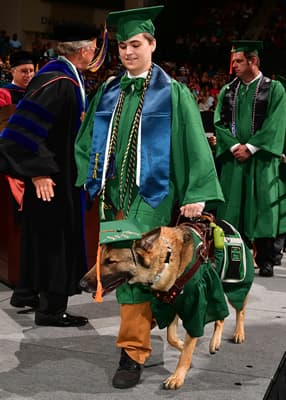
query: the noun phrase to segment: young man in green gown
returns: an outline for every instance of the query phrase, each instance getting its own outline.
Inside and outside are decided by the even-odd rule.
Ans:
[[[152,62],[152,56],[156,48],[153,21],[163,7],[156,6],[109,13],[107,20],[108,28],[115,26],[120,59],[126,69],[125,73],[103,84],[97,92],[90,106],[76,140],[76,156],[78,168],[77,186],[85,185],[92,199],[100,195],[100,204],[101,222],[124,218],[135,219],[146,231],[162,225],[169,225],[176,205],[181,215],[191,218],[200,216],[205,206],[213,208],[213,203],[224,201],[210,148],[206,138],[197,104],[189,89],[184,85],[172,79],[157,65]],[[117,297],[120,307],[121,323],[116,345],[122,349],[120,363],[112,382],[114,387],[125,388],[135,386],[139,381],[142,370],[142,366],[151,353],[151,337],[152,313],[150,305],[152,294],[149,287],[138,284],[125,284],[117,289]],[[224,300],[219,293],[218,298],[219,310],[212,310],[212,318],[225,317],[225,305]]]
[[[217,139],[216,150],[216,156],[221,166],[220,179],[226,202],[218,207],[217,216],[226,220],[235,226],[250,242],[254,243],[256,250],[255,260],[259,268],[260,275],[266,277],[273,276],[273,267],[279,250],[279,241],[286,231],[286,187],[285,168],[286,164],[282,162],[285,149],[286,115],[286,100],[285,89],[280,82],[263,76],[260,70],[260,59],[258,53],[262,48],[262,41],[238,41],[234,43],[231,62],[236,78],[221,89],[215,114],[215,126]]]

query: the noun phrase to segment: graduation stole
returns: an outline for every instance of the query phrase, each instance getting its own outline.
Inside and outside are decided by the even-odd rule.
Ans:
[[[261,126],[265,118],[268,102],[268,97],[269,91],[271,84],[271,79],[263,76],[258,80],[256,89],[255,94],[253,99],[252,116],[252,131],[253,135]],[[221,114],[221,118],[224,125],[226,127],[232,126],[232,132],[233,136],[236,136],[235,127],[235,117],[236,101],[241,81],[236,77],[228,86],[225,93],[223,100]]]
[[[148,204],[153,208],[157,207],[169,192],[170,160],[171,122],[171,78],[158,66],[154,63],[150,84],[145,95],[140,124],[141,132],[141,143],[138,143],[141,149],[140,159],[137,162],[137,169],[140,169],[139,193]],[[106,165],[110,137],[109,133],[120,92],[120,77],[117,77],[108,84],[106,92],[104,92],[95,113],[92,142],[88,172],[86,183],[86,187],[92,199],[99,194],[104,185],[106,177],[102,175]]]

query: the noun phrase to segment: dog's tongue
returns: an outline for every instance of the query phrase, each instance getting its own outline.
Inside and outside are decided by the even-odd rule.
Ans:
[[[108,285],[103,288],[103,292],[104,294],[109,293],[128,281],[128,278],[126,277],[122,277],[115,280]]]
[[[122,277],[109,283],[102,288],[102,292],[101,295],[104,296],[109,293],[111,292],[124,283],[128,282],[128,278],[126,277]],[[93,298],[95,298],[96,294],[96,293],[97,292],[93,293]]]

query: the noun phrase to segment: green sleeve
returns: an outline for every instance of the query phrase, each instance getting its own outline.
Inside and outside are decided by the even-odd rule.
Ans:
[[[285,90],[282,84],[278,81],[273,80],[271,84],[269,96],[266,116],[260,129],[255,132],[247,142],[267,152],[280,157],[283,152],[285,140],[286,120],[286,97]]]
[[[173,80],[172,87],[172,123],[171,154],[172,158],[171,163],[171,172],[180,206],[194,202],[223,201],[223,196],[218,179],[213,157],[203,126],[199,109],[196,101],[194,97],[187,86]]]
[[[101,98],[105,85],[104,83],[98,90],[92,100],[88,108],[87,112],[77,135],[75,143],[75,157],[77,168],[77,179],[75,185],[79,187],[85,184],[88,171],[90,155],[91,147],[93,132],[93,128],[95,112]]]

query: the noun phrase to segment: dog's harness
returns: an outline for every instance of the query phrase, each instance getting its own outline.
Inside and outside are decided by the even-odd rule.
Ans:
[[[194,275],[202,263],[205,263],[208,259],[212,251],[212,242],[211,231],[209,225],[209,217],[202,216],[199,219],[195,218],[190,221],[192,222],[185,222],[184,225],[189,227],[190,230],[194,231],[199,236],[201,240],[200,244],[196,247],[196,258],[193,266],[189,269],[175,281],[174,285],[170,288],[168,292],[153,290],[153,293],[157,299],[164,303],[173,303],[182,290],[187,281]],[[172,250],[169,246],[165,262],[165,266],[169,262]],[[155,279],[159,280],[161,274],[158,274]]]
[[[169,244],[166,238],[164,237],[162,237],[162,239],[165,243],[167,247],[167,251],[166,256],[164,262],[164,268],[157,274],[153,280],[153,282],[150,282],[150,285],[159,281],[161,277],[163,272],[164,272],[166,268],[168,268],[172,252],[172,249]]]

